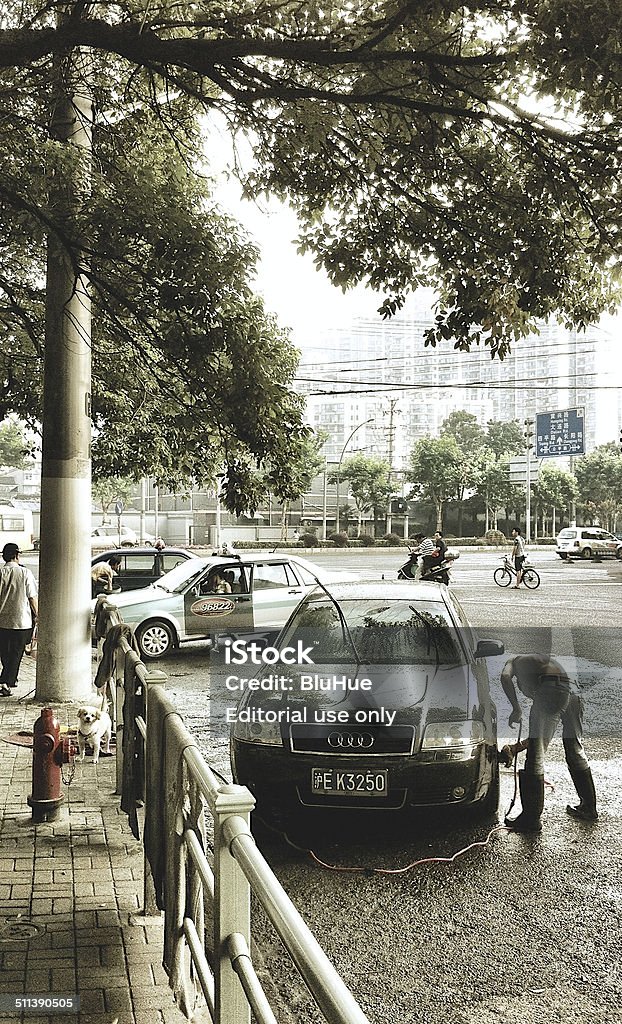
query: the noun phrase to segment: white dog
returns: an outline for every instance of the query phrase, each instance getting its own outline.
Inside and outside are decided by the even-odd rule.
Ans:
[[[112,731],[112,725],[110,716],[107,711],[92,706],[84,706],[77,711],[78,723],[77,739],[79,750],[78,760],[83,761],[85,757],[87,744],[93,748],[93,763],[97,764],[101,750],[105,754],[110,754],[110,743]]]

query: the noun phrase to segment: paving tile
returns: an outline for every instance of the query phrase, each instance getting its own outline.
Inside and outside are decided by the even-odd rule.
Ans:
[[[35,824],[26,798],[32,791],[32,761],[30,751],[0,741],[0,917],[19,923],[35,925],[44,930],[29,939],[16,939],[8,949],[0,945],[0,979],[3,989],[38,993],[79,992],[82,1002],[80,1015],[36,1016],[39,1024],[111,1024],[116,1018],[117,1024],[183,1024],[185,1019],[176,1005],[161,963],[163,950],[163,918],[140,916],[143,897],[143,848],[133,836],[117,795],[114,759],[108,759],[93,767],[90,759],[78,767],[72,784],[64,790],[65,798],[58,821]],[[8,698],[0,708],[0,734],[31,729],[40,713],[40,705]],[[57,715],[62,722],[71,721],[73,710],[65,706]],[[36,668],[34,664],[27,668],[33,681]]]

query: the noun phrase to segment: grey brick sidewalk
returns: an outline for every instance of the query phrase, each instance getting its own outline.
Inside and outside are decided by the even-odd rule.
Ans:
[[[177,1008],[162,965],[162,920],[141,917],[143,864],[142,846],[132,835],[115,794],[115,758],[102,759],[95,767],[89,754],[83,763],[78,763],[70,786],[63,786],[65,799],[58,822],[33,825],[27,799],[31,792],[32,748],[5,741],[8,736],[31,730],[44,705],[30,697],[18,698],[34,687],[35,665],[25,657],[15,696],[0,699],[0,994],[55,997],[79,994],[80,1013],[53,1015],[0,1011],[0,1019],[48,1021],[52,1024],[155,1024],[180,1024],[186,1019]],[[75,726],[75,707],[64,705],[54,708],[61,725]]]

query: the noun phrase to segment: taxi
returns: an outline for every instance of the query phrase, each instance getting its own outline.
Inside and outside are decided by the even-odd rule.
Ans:
[[[265,636],[276,635],[299,602],[318,585],[353,579],[352,574],[327,570],[298,556],[252,551],[244,554],[214,554],[205,558],[188,558],[146,588],[106,596],[106,602],[117,609],[123,621],[132,626],[142,656],[149,659],[160,658],[184,642],[202,640],[216,643],[219,637],[232,637],[260,633]]]

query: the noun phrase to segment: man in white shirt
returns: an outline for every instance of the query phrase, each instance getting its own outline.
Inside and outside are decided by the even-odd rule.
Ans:
[[[31,570],[19,564],[20,551],[17,544],[9,542],[5,544],[2,553],[5,564],[0,569],[0,659],[2,666],[0,677],[0,696],[10,696],[11,688],[16,687],[19,669],[26,645],[30,641],[38,612],[37,595],[37,585]]]
[[[519,588],[522,580],[522,571],[526,556],[525,545],[520,528],[517,526],[512,529],[513,545],[511,554],[514,560],[514,564],[517,575],[517,581],[513,589]]]

